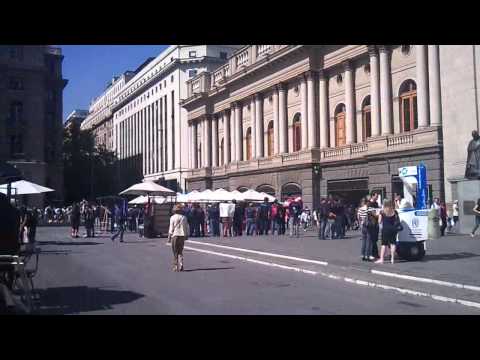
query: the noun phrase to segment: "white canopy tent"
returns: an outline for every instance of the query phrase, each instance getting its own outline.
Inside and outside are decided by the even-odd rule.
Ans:
[[[134,185],[121,192],[120,191],[120,195],[143,195],[166,196],[171,196],[176,197],[176,192],[157,184],[152,181],[146,181]]]
[[[148,196],[146,196],[142,195],[130,201],[129,204],[134,205],[143,205],[148,203]],[[154,197],[150,197],[151,202],[161,205],[167,202],[167,200],[165,197],[159,196],[152,196]]]
[[[56,191],[46,187],[24,180],[19,180],[21,181],[11,182],[12,195],[25,195],[38,194]],[[8,184],[2,184],[0,187],[0,192],[7,194],[7,188]]]

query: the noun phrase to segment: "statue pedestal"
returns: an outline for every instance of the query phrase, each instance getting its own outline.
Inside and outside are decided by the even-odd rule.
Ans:
[[[459,200],[459,222],[457,225],[457,232],[463,234],[470,234],[475,224],[475,214],[472,210],[476,204],[477,201],[480,197],[480,179],[451,178],[447,180],[452,184],[452,190],[453,200]],[[476,231],[478,233],[480,229]]]

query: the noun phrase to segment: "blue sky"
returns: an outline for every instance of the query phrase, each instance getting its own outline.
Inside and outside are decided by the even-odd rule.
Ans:
[[[63,65],[63,77],[69,81],[63,92],[63,120],[75,109],[81,109],[88,110],[91,99],[99,95],[105,88],[114,75],[120,74],[127,70],[134,70],[149,57],[155,57],[161,53],[168,45],[60,45],[64,56]]]

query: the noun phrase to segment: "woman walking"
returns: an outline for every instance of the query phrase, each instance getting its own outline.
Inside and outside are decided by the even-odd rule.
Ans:
[[[360,207],[357,212],[357,220],[361,230],[362,240],[362,245],[361,249],[362,261],[371,261],[375,259],[372,255],[372,242],[369,233],[368,224],[369,226],[368,217],[368,208],[366,199],[362,199]]]
[[[471,233],[471,237],[473,238],[475,234],[476,231],[480,225],[480,198],[479,198],[476,205],[473,209],[473,210],[475,214],[475,225]]]
[[[72,207],[71,218],[71,235],[74,239],[79,237],[78,232],[79,232],[80,220],[80,208],[78,204],[74,203]]]
[[[174,259],[173,264],[173,271],[184,271],[183,256],[184,241],[188,239],[189,227],[187,219],[185,215],[183,215],[183,208],[180,204],[175,207],[174,214],[170,217],[169,238],[171,241]]]
[[[383,209],[380,213],[379,218],[379,223],[382,224],[382,235],[380,259],[374,263],[383,263],[386,249],[387,245],[390,247],[391,257],[391,263],[394,264],[394,258],[396,247],[396,241],[397,233],[402,230],[402,226],[397,212],[394,208],[394,204],[389,199],[385,199],[383,203]]]

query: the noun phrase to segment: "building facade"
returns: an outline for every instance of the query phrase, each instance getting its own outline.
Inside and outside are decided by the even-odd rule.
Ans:
[[[184,191],[186,178],[191,172],[189,165],[189,142],[187,118],[187,111],[180,106],[180,100],[187,98],[187,80],[203,72],[210,72],[225,63],[238,46],[222,45],[172,45],[155,58],[144,65],[122,88],[114,97],[112,108],[113,126],[113,147],[119,160],[119,179],[123,182],[120,186],[130,186],[135,179],[153,180],[176,191]]]
[[[443,161],[443,134],[442,129],[446,103],[443,88],[447,80],[441,64],[455,62],[455,49],[448,46],[428,45],[311,45],[248,45],[236,51],[226,64],[211,72],[207,71],[188,80],[188,97],[181,105],[188,111],[189,165],[193,170],[187,180],[189,190],[196,190],[224,188],[230,190],[251,188],[269,193],[279,198],[294,195],[302,195],[307,206],[317,206],[321,196],[334,195],[356,204],[369,191],[378,190],[384,197],[403,192],[403,186],[398,177],[398,167],[426,164],[430,197],[445,196]],[[456,76],[452,65],[448,71],[451,78]],[[448,126],[455,126],[447,116]]]
[[[62,64],[63,58],[61,49],[49,46],[31,46],[16,45],[12,46],[0,46],[0,115],[2,119],[0,123],[0,160],[6,161],[17,167],[22,173],[25,179],[57,190],[45,195],[32,196],[25,200],[32,206],[41,206],[46,202],[61,202],[63,197],[62,142],[63,120],[63,90],[68,81],[62,78]]]
[[[75,126],[80,127],[81,127],[82,122],[85,120],[88,115],[89,114],[87,110],[73,110],[67,117],[64,124],[64,129],[70,129]]]
[[[81,130],[91,131],[94,139],[95,146],[105,146],[106,150],[113,151],[114,149],[113,134],[113,115],[112,108],[116,97],[131,78],[135,75],[135,71],[127,71],[120,76],[114,77],[108,84],[104,92],[94,99],[92,101],[89,108],[88,115],[81,125]]]

